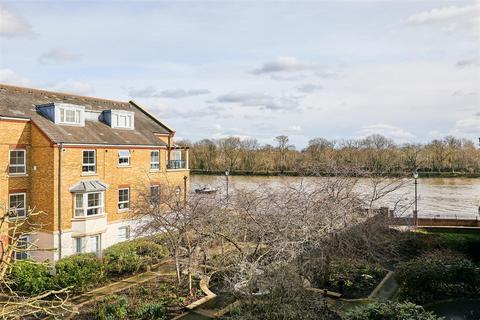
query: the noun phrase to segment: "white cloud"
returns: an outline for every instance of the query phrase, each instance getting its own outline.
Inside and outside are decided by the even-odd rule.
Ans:
[[[451,134],[455,135],[464,136],[469,136],[476,137],[480,135],[480,117],[475,117],[477,118],[471,118],[463,119],[456,121],[454,127],[451,131]]]
[[[31,25],[25,20],[17,15],[13,12],[5,8],[0,6],[0,37],[10,38],[19,37],[30,37],[34,35]]]
[[[142,89],[138,89],[130,88],[129,91],[129,95],[133,97],[148,98],[170,98],[177,99],[196,96],[208,94],[211,92],[206,89],[192,89],[188,90],[180,89],[171,89],[160,91],[157,90],[151,86]]]
[[[318,92],[322,90],[322,87],[323,86],[310,83],[297,87],[297,90],[304,93],[314,93]]]
[[[22,86],[27,86],[30,84],[30,80],[18,74],[14,71],[10,69],[6,68],[7,69],[0,69],[0,82]]]
[[[292,126],[288,126],[287,129],[288,132],[300,132],[302,131],[302,127],[299,125],[290,125]]]
[[[416,25],[440,25],[444,31],[458,33],[462,33],[475,38],[480,38],[480,1],[475,1],[472,5],[462,6],[453,6],[438,8],[412,15],[408,19],[408,23]]]
[[[226,103],[237,103],[243,106],[248,107],[259,107],[264,109],[273,110],[291,110],[295,109],[299,106],[299,102],[297,98],[283,97],[278,98],[268,95],[264,93],[246,92],[231,92],[217,97],[217,102]]]
[[[267,62],[261,67],[252,71],[253,74],[261,74],[282,72],[311,70],[315,70],[323,68],[320,64],[311,63],[303,62],[298,60],[294,57],[279,57],[273,61]]]
[[[42,54],[38,59],[38,61],[42,64],[57,64],[76,61],[80,60],[80,56],[67,51],[65,49],[59,48],[54,48]]]
[[[61,82],[49,87],[50,90],[69,93],[81,95],[91,95],[95,92],[94,88],[91,84],[83,82],[70,80],[69,81]]]
[[[415,139],[415,135],[407,131],[402,128],[385,124],[373,124],[375,125],[363,126],[357,133],[359,137],[365,137],[374,134],[379,134],[392,139],[398,142],[406,142],[411,141]]]
[[[478,58],[471,58],[469,59],[465,59],[459,60],[456,64],[456,66],[460,68],[471,67],[476,67],[480,66],[480,59]],[[480,20],[480,15],[479,18]]]

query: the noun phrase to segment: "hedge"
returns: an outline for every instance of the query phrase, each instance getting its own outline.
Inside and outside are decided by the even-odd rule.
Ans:
[[[54,280],[51,274],[51,270],[47,264],[37,263],[36,262],[19,260],[14,262],[8,275],[8,279],[11,283],[12,289],[20,293],[28,295],[36,295],[48,290],[54,289]]]
[[[395,275],[400,287],[400,297],[421,304],[431,301],[436,300],[441,297],[458,296],[466,296],[480,293],[480,267],[476,265],[470,260],[462,256],[450,251],[438,251],[426,254],[399,265],[396,271]]]
[[[442,320],[443,318],[435,316],[432,312],[427,311],[422,307],[412,303],[402,303],[390,301],[384,302],[376,302],[363,306],[352,309],[345,314],[345,320],[413,320],[411,319],[420,320]]]
[[[90,253],[88,254],[76,254],[59,260],[56,264],[56,272],[55,281],[58,286],[63,288],[72,286],[74,291],[83,291],[95,283],[101,283],[105,278],[104,266],[102,262],[95,254]]]

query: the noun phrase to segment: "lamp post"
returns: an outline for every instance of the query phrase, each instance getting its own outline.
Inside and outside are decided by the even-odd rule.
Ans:
[[[414,219],[415,227],[419,226],[418,225],[418,185],[418,179],[419,175],[417,170],[416,169],[413,173],[414,182],[415,190],[414,212]]]
[[[187,199],[187,181],[188,177],[186,176],[183,177],[184,183],[184,207],[186,207]]]
[[[228,202],[229,194],[229,171],[228,168],[225,172],[226,180],[226,199]]]

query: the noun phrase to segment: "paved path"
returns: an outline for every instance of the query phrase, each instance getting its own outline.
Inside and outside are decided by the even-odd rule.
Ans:
[[[156,265],[150,270],[116,282],[111,283],[107,285],[74,297],[69,301],[72,305],[75,311],[77,311],[86,304],[100,299],[106,296],[125,290],[129,288],[149,281],[158,277],[168,277],[175,276],[175,266],[172,260],[168,259],[163,261]],[[69,316],[70,320],[76,313]]]

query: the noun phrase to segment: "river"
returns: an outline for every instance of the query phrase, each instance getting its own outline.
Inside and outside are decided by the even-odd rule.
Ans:
[[[420,217],[453,217],[473,219],[480,218],[479,212],[480,200],[480,178],[426,178],[418,180],[418,211]],[[252,188],[259,184],[264,184],[279,187],[283,185],[299,183],[302,179],[307,182],[312,181],[312,179],[326,179],[315,177],[281,177],[275,176],[271,177],[255,176],[229,176],[229,188],[233,193],[235,189],[242,188]],[[191,175],[191,190],[207,184],[216,187],[225,193],[226,181],[225,176],[195,175]],[[414,195],[414,185],[413,181],[408,181],[405,187],[396,191],[390,196],[390,200],[393,198],[401,198],[409,203],[413,203]],[[360,179],[358,184],[364,186],[369,186],[368,179]]]

